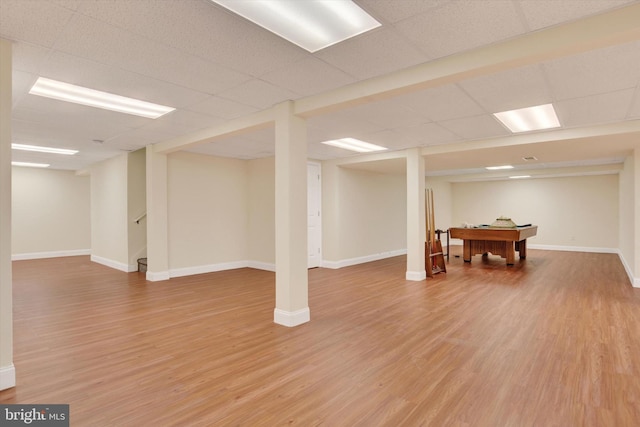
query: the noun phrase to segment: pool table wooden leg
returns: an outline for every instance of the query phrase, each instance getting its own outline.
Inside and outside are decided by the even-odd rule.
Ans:
[[[525,259],[527,255],[527,250],[526,239],[523,240],[518,242],[516,242],[516,250],[518,250],[520,259]]]
[[[504,242],[505,246],[506,256],[506,264],[509,265],[513,265],[515,261],[515,248],[514,250],[515,243],[513,242]]]
[[[471,262],[471,241],[469,240],[463,240],[463,260],[466,262]]]

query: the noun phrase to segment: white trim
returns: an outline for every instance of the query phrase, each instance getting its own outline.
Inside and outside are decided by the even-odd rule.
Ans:
[[[15,366],[12,364],[7,366],[0,368],[0,390],[8,389],[16,386],[16,375]]]
[[[636,288],[640,288],[640,278],[638,278],[634,277],[633,272],[623,255],[622,252],[618,251],[618,255],[623,266],[626,272],[632,286]]]
[[[413,281],[419,281],[426,280],[426,271],[407,271],[406,274],[406,280]]]
[[[76,256],[85,256],[91,254],[91,249],[79,249],[75,250],[52,251],[48,252],[36,252],[30,253],[12,254],[12,261],[25,260],[37,259],[50,258],[65,257]]]
[[[244,268],[251,268],[275,272],[275,264],[268,263],[257,261],[241,261],[237,261],[188,267],[173,269],[168,270],[171,278],[188,276],[235,269]]]
[[[364,263],[393,257],[407,254],[407,249],[401,249],[397,250],[385,252],[359,257],[337,261],[332,261],[322,260],[322,267],[333,269],[337,269],[345,267]]]
[[[536,249],[541,250],[560,251],[582,252],[593,253],[618,253],[618,249],[612,248],[585,247],[579,246],[569,246],[549,245],[545,245],[527,244],[527,249]]]
[[[275,263],[269,263],[257,261],[248,261],[246,267],[256,269],[274,272],[276,271],[276,267]]]
[[[171,278],[170,273],[169,271],[153,272],[147,271],[145,277],[147,281],[153,281],[151,282],[168,280]]]
[[[100,264],[104,265],[117,270],[129,273],[138,271],[138,266],[136,262],[136,264],[130,265],[102,257],[95,255],[91,255],[91,261]]]
[[[308,307],[292,312],[287,311],[276,308],[274,310],[274,323],[285,326],[290,327],[294,327],[299,325],[310,321],[310,311]]]
[[[232,262],[212,264],[206,265],[187,267],[174,269],[170,269],[169,272],[171,278],[202,274],[221,271],[248,267],[248,261],[236,261]]]

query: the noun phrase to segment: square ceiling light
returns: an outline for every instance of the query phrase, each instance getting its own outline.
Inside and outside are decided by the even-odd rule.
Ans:
[[[155,119],[174,110],[174,108],[113,94],[40,77],[28,93],[32,94],[93,107]]]
[[[250,21],[303,48],[310,52],[314,52],[373,29],[382,25],[372,17],[351,0],[253,0],[249,1],[227,0],[211,0]]]
[[[333,146],[349,150],[363,153],[367,152],[371,152],[387,150],[387,148],[366,142],[353,138],[341,138],[343,139],[325,141],[321,142],[324,144]]]
[[[65,149],[48,147],[36,146],[31,145],[21,144],[12,143],[11,146],[13,150],[18,150],[47,153],[55,154],[72,155],[78,153],[78,150]]]
[[[513,133],[516,133],[554,128],[560,127],[560,124],[552,104],[545,104],[537,106],[495,113],[494,116]]]

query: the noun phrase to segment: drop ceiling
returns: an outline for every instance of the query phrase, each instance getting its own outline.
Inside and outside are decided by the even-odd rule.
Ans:
[[[355,1],[382,24],[379,28],[314,53],[306,51],[206,0],[1,0],[0,5],[0,37],[13,41],[13,142],[80,150],[76,156],[56,156],[14,151],[15,161],[40,161],[44,159],[56,169],[80,170],[122,153],[194,133],[271,108],[280,102],[318,96],[445,58],[473,61],[483,48],[623,8],[637,11],[640,1],[610,0],[492,0],[426,1],[362,0]],[[492,72],[470,77],[461,76],[438,85],[318,113],[308,118],[308,157],[320,160],[348,158],[357,163],[357,154],[319,143],[323,140],[352,137],[387,147],[393,152],[413,147],[423,147],[429,175],[476,173],[490,161],[511,162],[522,168],[549,168],[619,164],[640,142],[640,35],[578,52],[538,61],[532,56],[520,66],[495,67]],[[174,107],[176,111],[154,120],[29,95],[28,91],[39,76]],[[274,156],[274,129],[264,128],[222,138],[187,149],[199,153],[244,159]],[[553,102],[562,125],[560,130],[535,133],[523,142],[494,119],[491,113]],[[378,161],[369,163],[383,171],[395,168]],[[521,159],[529,154],[538,158],[535,164]],[[580,129],[600,129],[580,135]]]

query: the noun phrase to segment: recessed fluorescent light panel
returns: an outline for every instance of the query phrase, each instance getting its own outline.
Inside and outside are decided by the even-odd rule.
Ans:
[[[155,119],[174,110],[174,108],[151,103],[135,99],[117,95],[40,77],[36,82],[29,92],[31,94],[103,109]]]
[[[513,179],[524,179],[532,177],[529,175],[519,175],[517,176],[511,176],[508,178]]]
[[[32,167],[41,168],[46,168],[50,166],[50,164],[37,163],[25,162],[19,162],[15,161],[17,162],[12,162],[12,166]]]
[[[249,1],[227,0],[211,0],[250,21],[303,48],[310,52],[315,52],[322,49],[373,29],[381,25],[378,21],[369,15],[351,0],[253,0]]]
[[[12,149],[19,150],[37,152],[68,155],[73,155],[79,152],[76,150],[66,149],[46,147],[12,143]]]
[[[502,165],[500,166],[496,166],[486,167],[487,170],[498,170],[513,169],[513,166],[509,165]]]
[[[494,116],[513,133],[548,129],[560,127],[560,124],[552,104],[546,104],[537,106],[502,112],[494,113]]]
[[[356,138],[344,138],[336,140],[332,140],[321,142],[324,144],[333,146],[353,151],[360,152],[371,152],[387,150],[387,148],[355,139]]]

